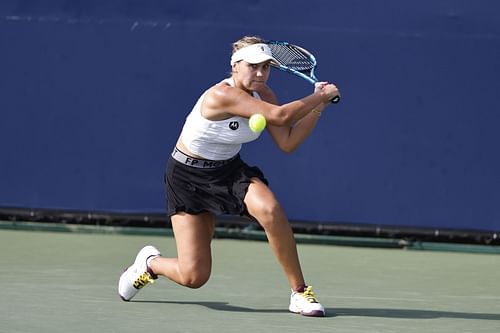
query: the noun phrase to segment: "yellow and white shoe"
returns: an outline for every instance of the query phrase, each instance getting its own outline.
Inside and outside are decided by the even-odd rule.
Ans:
[[[140,250],[136,257],[134,264],[127,268],[120,277],[118,287],[118,292],[123,301],[130,301],[138,292],[142,288],[149,283],[153,283],[158,277],[147,265],[147,260],[150,258],[160,256],[160,252],[153,246],[146,246]]]
[[[299,292],[292,290],[290,301],[289,311],[300,314],[306,316],[321,317],[325,317],[325,311],[324,307],[320,304],[316,298],[311,286],[306,286],[302,292]]]

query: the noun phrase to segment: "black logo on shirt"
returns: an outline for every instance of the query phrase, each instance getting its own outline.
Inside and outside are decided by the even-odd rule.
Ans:
[[[229,123],[229,128],[232,130],[237,130],[239,127],[239,123],[237,121],[233,121]]]

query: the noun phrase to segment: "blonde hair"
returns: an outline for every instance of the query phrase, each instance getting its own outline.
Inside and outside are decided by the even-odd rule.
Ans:
[[[265,43],[265,40],[257,36],[245,36],[240,39],[232,44],[232,52],[233,54],[240,49],[245,48],[243,47],[249,46],[254,44]]]

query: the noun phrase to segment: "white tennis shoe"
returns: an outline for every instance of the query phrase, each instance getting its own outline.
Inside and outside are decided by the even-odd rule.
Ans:
[[[127,268],[120,277],[118,287],[118,292],[123,301],[130,301],[138,292],[142,288],[149,283],[153,283],[158,277],[147,265],[147,260],[152,257],[160,256],[160,252],[153,246],[146,246],[140,250],[136,257],[134,264]]]
[[[290,301],[289,311],[300,314],[306,316],[321,317],[325,317],[325,311],[324,307],[320,304],[316,298],[311,286],[307,286],[303,292],[297,292],[292,290]]]

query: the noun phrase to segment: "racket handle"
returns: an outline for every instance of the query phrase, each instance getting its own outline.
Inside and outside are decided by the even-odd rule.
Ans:
[[[330,101],[331,103],[336,104],[340,102],[340,96],[337,96],[333,97]]]

